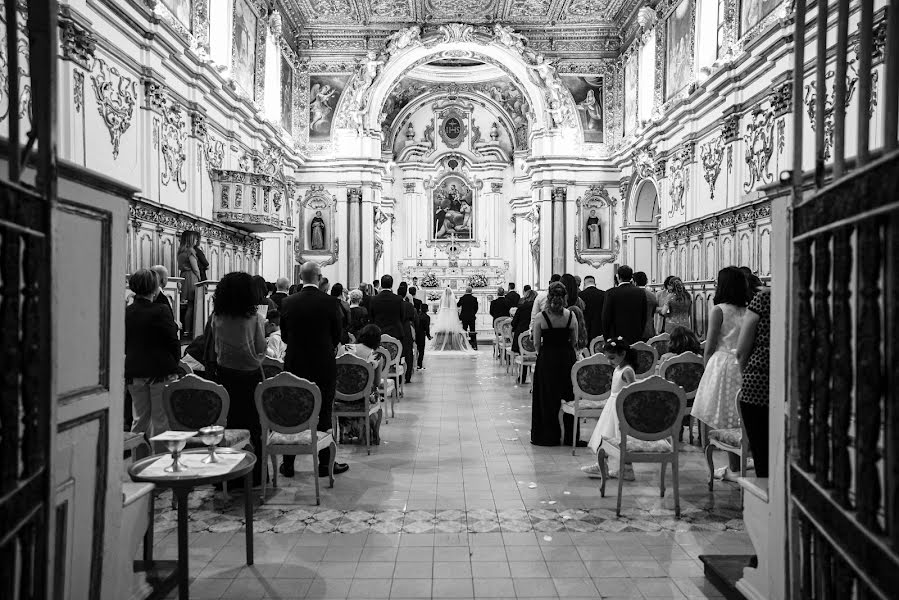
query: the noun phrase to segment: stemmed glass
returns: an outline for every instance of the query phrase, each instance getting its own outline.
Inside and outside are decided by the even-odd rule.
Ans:
[[[200,439],[204,444],[208,446],[209,455],[200,462],[205,464],[212,464],[222,462],[215,452],[215,448],[218,443],[222,441],[225,428],[217,425],[212,425],[199,429],[199,435]]]
[[[165,468],[164,471],[168,473],[177,473],[182,472],[188,469],[188,467],[180,462],[181,452],[185,447],[187,440],[183,438],[181,439],[174,439],[165,441],[167,448],[171,452],[173,461],[171,465]]]

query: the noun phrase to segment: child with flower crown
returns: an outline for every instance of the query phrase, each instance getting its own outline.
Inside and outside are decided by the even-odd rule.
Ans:
[[[589,443],[590,449],[594,452],[598,452],[603,443],[604,439],[618,440],[620,436],[619,422],[617,414],[616,401],[618,395],[622,389],[636,380],[635,367],[637,363],[637,356],[624,339],[620,336],[615,339],[606,341],[602,350],[606,357],[615,368],[613,374],[611,392],[595,427]],[[590,477],[601,477],[601,467],[597,464],[581,467],[582,471]],[[630,480],[634,479],[632,467],[628,464],[625,468],[624,478]],[[617,476],[617,472],[610,472],[611,477]]]

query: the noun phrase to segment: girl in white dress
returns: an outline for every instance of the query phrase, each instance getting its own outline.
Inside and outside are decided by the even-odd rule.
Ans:
[[[617,339],[606,341],[602,351],[611,364],[615,366],[613,373],[611,392],[599,418],[590,439],[588,446],[594,453],[598,452],[603,442],[603,438],[616,440],[620,440],[620,430],[616,404],[617,396],[623,388],[636,381],[636,377],[634,368],[637,363],[637,356],[620,335]],[[598,464],[581,467],[582,471],[590,477],[601,477],[601,471]],[[633,480],[633,472],[630,465],[626,465],[625,479]],[[617,477],[617,472],[612,471],[609,477]]]
[[[710,312],[705,349],[705,370],[696,392],[691,415],[702,423],[701,430],[732,428],[741,426],[736,403],[736,395],[742,385],[742,377],[736,354],[736,349],[750,293],[745,275],[736,267],[730,266],[719,271],[713,307]],[[739,461],[736,456],[729,455],[732,470],[737,470]],[[708,444],[702,432],[703,445]]]

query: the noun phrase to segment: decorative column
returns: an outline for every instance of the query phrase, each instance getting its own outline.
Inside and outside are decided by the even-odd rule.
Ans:
[[[360,188],[348,188],[347,194],[348,231],[347,250],[347,286],[357,285],[361,281],[362,267],[362,233],[361,229],[362,217],[362,194]]]
[[[567,188],[563,187],[555,187],[552,192],[552,273],[563,274],[566,270],[566,250],[565,205],[567,193]]]

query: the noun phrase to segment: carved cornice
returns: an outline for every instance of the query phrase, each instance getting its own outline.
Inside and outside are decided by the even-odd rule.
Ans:
[[[74,62],[86,70],[91,71],[97,42],[95,37],[89,29],[74,20],[70,10],[60,7],[60,16],[58,24],[61,33],[60,37],[63,59]]]
[[[142,223],[171,228],[177,234],[190,230],[199,232],[201,237],[239,246],[248,250],[255,254],[261,254],[261,240],[252,234],[242,233],[204,219],[176,211],[165,207],[153,205],[139,199],[135,199],[130,201],[129,218],[134,226],[140,226]]]
[[[714,235],[744,223],[748,223],[750,227],[756,226],[759,222],[770,218],[770,199],[766,198],[752,204],[741,205],[713,215],[661,231],[657,235],[657,245],[661,247],[670,244],[675,245],[682,240],[687,240],[695,236]]]

